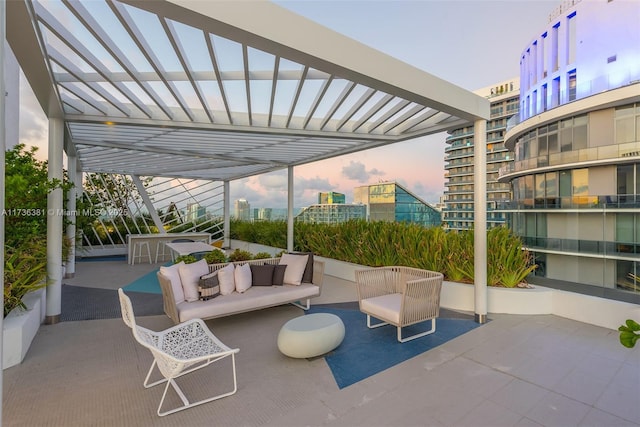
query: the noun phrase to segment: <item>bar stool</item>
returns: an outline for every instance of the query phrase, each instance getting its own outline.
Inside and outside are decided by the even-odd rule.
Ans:
[[[133,247],[132,256],[130,262],[131,265],[134,265],[136,258],[140,259],[144,256],[142,253],[142,249],[145,248],[147,252],[146,257],[148,257],[150,265],[152,261],[149,243],[148,241],[136,241]]]
[[[166,242],[162,241],[158,241],[157,244],[156,248],[155,263],[159,262],[158,261],[159,255],[161,260],[161,261],[165,261],[167,247],[166,246]]]

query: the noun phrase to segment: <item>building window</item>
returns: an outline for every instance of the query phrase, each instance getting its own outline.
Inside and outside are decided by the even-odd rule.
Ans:
[[[542,77],[543,79],[547,77],[548,70],[548,66],[546,54],[548,51],[548,39],[546,31],[541,37],[542,37],[542,42],[540,48],[540,56],[542,73]]]
[[[584,198],[589,195],[588,176],[588,169],[574,169],[572,172],[572,188],[573,194],[575,201],[579,204],[584,204]]]
[[[557,71],[559,68],[559,31],[560,23],[558,23],[552,28],[551,43],[551,49],[552,47],[551,56],[551,68],[553,72]]]
[[[574,117],[573,122],[573,150],[587,149],[588,145],[588,133],[587,129],[588,123],[588,117],[585,115]]]
[[[567,53],[567,64],[571,64],[575,62],[576,46],[576,12],[574,12],[567,17]]]
[[[552,92],[551,97],[552,95],[551,105],[552,107],[556,107],[560,105],[560,78],[558,77],[552,80]]]
[[[568,101],[572,101],[576,99],[577,74],[576,69],[569,71],[567,76],[568,96]]]
[[[636,141],[640,139],[640,104],[638,104],[635,109],[633,104],[621,107],[615,109],[615,133],[616,143],[623,143]]]
[[[635,167],[631,163],[630,165],[619,165],[617,168],[617,195],[621,206],[627,203],[633,203],[635,191],[634,185],[635,181],[634,177]]]
[[[541,107],[543,112],[547,110],[547,85],[546,83],[542,85],[541,90]]]
[[[559,176],[559,195],[562,201],[562,204],[568,206],[570,205],[571,195],[571,171],[560,171]]]

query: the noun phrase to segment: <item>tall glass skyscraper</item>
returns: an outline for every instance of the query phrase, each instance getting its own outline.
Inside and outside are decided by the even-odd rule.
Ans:
[[[369,221],[386,221],[416,223],[426,227],[441,226],[442,221],[441,212],[436,209],[396,182],[381,183],[358,187],[354,188],[354,202],[360,204],[367,206],[367,217]]]

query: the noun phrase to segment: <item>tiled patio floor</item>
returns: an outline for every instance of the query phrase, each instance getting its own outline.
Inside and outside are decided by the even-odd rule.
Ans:
[[[4,370],[3,401],[3,426],[258,426],[301,426],[305,425],[370,426],[640,426],[640,348],[627,350],[618,343],[618,332],[550,315],[538,316],[489,315],[490,322],[443,345],[360,382],[339,390],[324,359],[289,359],[278,352],[275,338],[282,323],[300,314],[300,308],[283,306],[207,322],[213,331],[224,343],[241,349],[237,359],[239,389],[235,395],[160,419],[155,413],[162,389],[142,389],[142,382],[151,361],[150,353],[137,345],[121,319],[66,322],[41,327],[23,364]],[[158,266],[142,265],[130,266],[123,262],[84,262],[77,265],[76,277],[63,283],[115,289]],[[228,385],[228,365],[217,369],[205,369],[185,384],[196,392]],[[327,275],[320,303],[355,300],[353,283]],[[145,326],[157,330],[171,325],[167,316],[151,316],[138,319]]]

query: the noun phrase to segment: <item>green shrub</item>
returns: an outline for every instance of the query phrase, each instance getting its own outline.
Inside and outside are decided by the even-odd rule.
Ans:
[[[5,246],[4,271],[4,317],[16,307],[26,308],[22,300],[23,296],[30,292],[37,290],[46,286],[47,282],[46,278],[47,274],[46,239],[35,237],[22,242],[19,246],[15,247]]]
[[[219,250],[216,249],[208,253],[204,256],[204,258],[208,264],[212,264],[223,263],[227,261],[227,259],[226,255],[223,251]]]
[[[272,255],[267,252],[257,252],[253,257],[253,259],[265,259],[272,258]]]
[[[253,255],[249,252],[244,250],[236,249],[228,257],[230,262],[245,261],[251,260]]]
[[[175,264],[179,263],[182,261],[186,264],[194,263],[198,261],[196,257],[192,255],[181,255],[177,257],[176,257],[174,261]]]
[[[442,272],[447,280],[474,283],[474,230],[448,231],[438,227],[426,228],[415,224],[388,222],[369,222],[362,220],[354,220],[336,224],[320,224],[294,223],[294,251],[310,251],[320,256],[367,266],[402,265]],[[512,287],[524,282],[526,278],[536,267],[529,252],[523,249],[521,240],[505,227],[495,227],[487,232],[487,284],[491,286]],[[231,238],[282,248],[287,246],[286,238],[287,230],[286,222],[249,222],[236,220],[231,223]],[[269,241],[261,241],[261,236],[268,236]],[[280,243],[274,244],[276,234]]]

